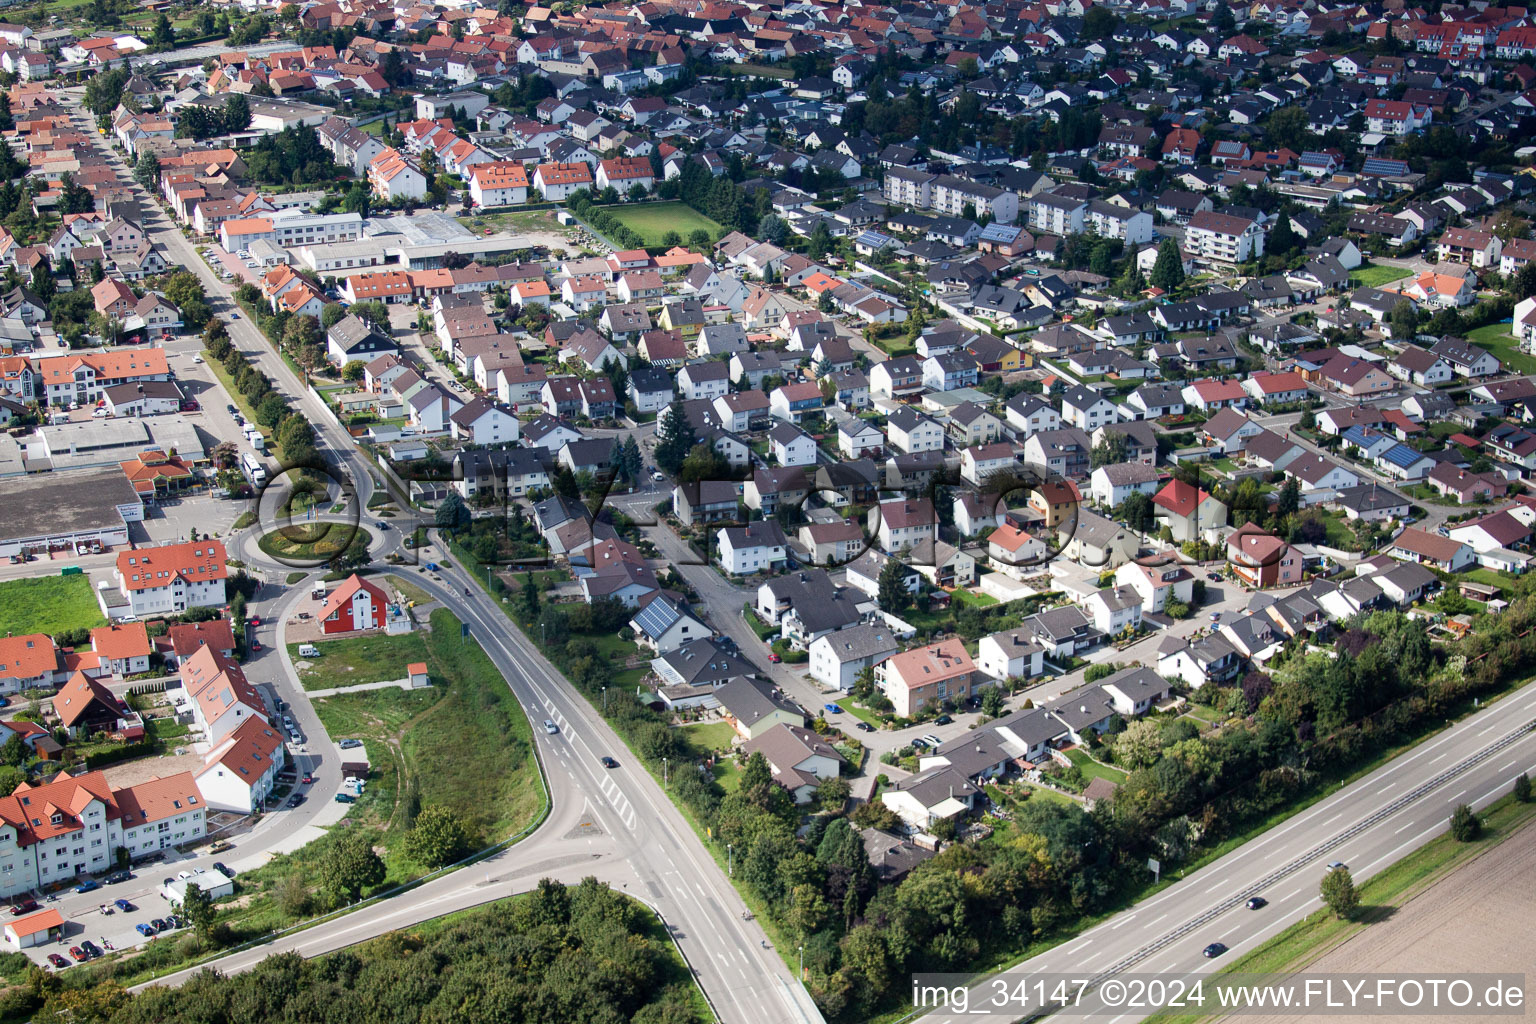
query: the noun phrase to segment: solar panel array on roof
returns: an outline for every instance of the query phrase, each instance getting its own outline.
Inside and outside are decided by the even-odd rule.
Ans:
[[[1399,176],[1409,174],[1409,166],[1405,161],[1386,158],[1367,158],[1363,163],[1361,173],[1368,176]]]

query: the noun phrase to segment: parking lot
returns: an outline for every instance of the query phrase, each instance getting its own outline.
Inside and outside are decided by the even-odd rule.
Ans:
[[[171,907],[158,892],[164,881],[188,870],[173,863],[149,862],[138,867],[123,881],[103,885],[83,895],[71,891],[55,900],[42,902],[40,909],[56,909],[65,919],[63,939],[22,950],[39,965],[49,966],[49,954],[57,954],[74,963],[69,950],[88,939],[106,952],[131,948],[148,942],[158,934],[174,934],[180,930],[171,919]],[[157,919],[171,927],[157,929],[153,922]],[[124,900],[127,910],[116,906],[116,900]],[[150,932],[146,935],[137,929],[141,924]]]

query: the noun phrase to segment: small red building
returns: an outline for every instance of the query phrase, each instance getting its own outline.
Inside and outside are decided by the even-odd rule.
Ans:
[[[373,629],[384,629],[386,622],[387,597],[381,588],[354,574],[328,595],[320,616],[323,632],[328,634]]]

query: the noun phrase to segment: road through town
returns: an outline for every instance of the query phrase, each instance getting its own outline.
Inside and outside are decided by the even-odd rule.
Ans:
[[[214,962],[222,972],[246,970],[270,954],[290,950],[312,957],[432,917],[528,890],[545,876],[573,884],[590,875],[640,898],[659,911],[724,1022],[815,1024],[821,1016],[755,921],[744,920],[745,904],[656,780],[626,753],[623,744],[596,712],[505,618],[499,608],[461,569],[444,569],[439,583],[422,574],[411,579],[469,624],[473,636],[492,659],[529,715],[549,786],[552,808],[549,819],[530,837],[479,864],[437,878],[399,896]],[[183,971],[155,982],[178,985],[196,972]],[[601,767],[604,755],[619,759],[617,770]],[[541,726],[548,717],[560,731],[550,736]]]

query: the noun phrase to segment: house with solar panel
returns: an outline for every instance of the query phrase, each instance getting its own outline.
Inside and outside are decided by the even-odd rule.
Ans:
[[[691,614],[681,605],[666,597],[657,597],[648,603],[629,623],[637,643],[654,651],[659,655],[666,655],[686,644],[712,634],[712,630]]]

